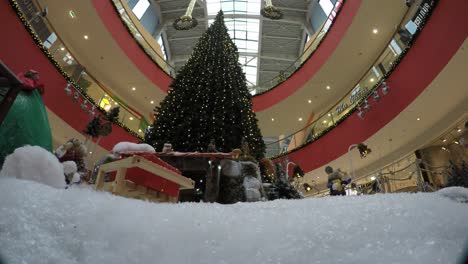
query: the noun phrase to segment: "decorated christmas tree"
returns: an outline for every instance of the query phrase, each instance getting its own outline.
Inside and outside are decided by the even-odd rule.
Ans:
[[[165,143],[171,143],[174,150],[186,152],[205,151],[212,138],[219,152],[229,152],[235,148],[240,148],[242,139],[246,141],[250,148],[251,155],[258,159],[264,156],[265,147],[255,114],[252,110],[251,96],[247,88],[246,77],[238,61],[238,53],[237,48],[229,35],[225,25],[222,10],[216,17],[214,22],[202,36],[195,47],[186,65],[180,69],[177,76],[171,85],[167,95],[159,106],[155,108],[155,121],[150,132],[146,134],[145,141],[160,151]]]

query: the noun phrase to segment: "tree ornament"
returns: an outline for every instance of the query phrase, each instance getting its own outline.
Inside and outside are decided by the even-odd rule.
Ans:
[[[283,16],[281,10],[274,6],[273,5],[271,0],[265,0],[265,7],[261,9],[261,15],[267,18],[269,18],[273,20],[278,20],[282,18]]]
[[[198,25],[198,22],[196,18],[192,17],[192,14],[194,6],[196,2],[196,0],[191,0],[187,9],[185,15],[182,16],[176,19],[173,23],[173,27],[177,30],[188,30],[194,28]]]
[[[96,107],[93,105],[88,112],[90,114],[88,115],[94,116],[95,115],[95,111]]]
[[[87,108],[87,102],[88,101],[84,100],[83,101],[80,107],[81,107],[82,110],[86,110]]]
[[[78,102],[79,96],[79,92],[77,91],[76,90],[73,96],[73,100],[75,103]]]
[[[64,90],[67,96],[70,96],[72,92],[72,88],[71,90],[72,85],[69,83],[68,83]]]

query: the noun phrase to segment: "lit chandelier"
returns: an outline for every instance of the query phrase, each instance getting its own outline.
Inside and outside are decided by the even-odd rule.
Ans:
[[[174,21],[173,26],[176,30],[188,30],[194,28],[198,25],[198,23],[197,19],[192,17],[192,14],[196,0],[191,0],[187,9],[185,15],[182,16],[178,18]]]
[[[265,0],[265,7],[261,9],[261,15],[267,18],[269,18],[273,20],[278,20],[282,18],[283,16],[282,12],[277,7],[273,6],[272,1],[273,0]]]

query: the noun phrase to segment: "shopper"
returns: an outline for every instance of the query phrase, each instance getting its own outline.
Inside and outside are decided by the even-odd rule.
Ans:
[[[333,196],[342,195],[346,195],[345,186],[351,182],[351,180],[348,176],[348,179],[344,179],[344,176],[342,172],[338,169],[339,170],[335,170],[330,166],[325,167],[325,171],[328,175],[328,183],[327,185],[330,190],[330,195]]]

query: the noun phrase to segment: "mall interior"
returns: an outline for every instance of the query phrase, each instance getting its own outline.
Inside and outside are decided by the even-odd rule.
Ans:
[[[193,1],[191,16],[197,18],[198,26],[187,30],[178,30],[172,25],[174,20],[186,14],[189,0],[99,0],[62,2],[50,0],[2,0],[2,31],[7,38],[0,44],[2,64],[14,73],[35,69],[46,87],[43,98],[51,128],[54,149],[71,138],[84,139],[83,129],[92,117],[116,106],[120,107],[119,121],[110,134],[87,147],[93,162],[109,152],[117,142],[141,142],[147,128],[154,120],[153,109],[163,100],[177,71],[186,63],[198,39],[212,22],[219,9],[223,9],[229,33],[238,47],[241,66],[245,72],[253,106],[266,146],[266,158],[283,163],[287,168],[291,164],[299,164],[304,174],[295,181],[305,196],[328,196],[324,167],[329,166],[351,173],[359,190],[365,192],[376,181],[381,192],[393,192],[437,190],[447,185],[450,162],[458,164],[468,159],[465,142],[468,107],[467,71],[468,67],[466,1],[370,1],[362,0],[280,1],[272,3],[281,11],[282,19],[270,19],[259,12],[269,1]],[[363,142],[372,152],[363,156],[356,146]]]
[[[364,193],[377,181],[380,193],[437,190],[447,185],[451,163],[460,164],[467,161],[466,143],[468,112],[468,70],[466,0],[436,1],[431,0],[409,1],[339,0],[304,1],[300,0],[273,1],[274,7],[281,11],[281,19],[269,18],[259,11],[272,1],[108,0],[67,1],[39,0],[6,0],[1,3],[1,22],[4,39],[0,45],[2,65],[16,74],[32,69],[38,72],[45,87],[43,98],[51,128],[54,150],[72,137],[85,140],[83,130],[94,115],[101,115],[115,106],[120,106],[119,118],[110,135],[88,145],[90,163],[106,155],[117,142],[140,142],[154,119],[153,110],[164,98],[177,72],[188,60],[195,44],[211,23],[219,9],[223,9],[229,33],[238,47],[240,64],[246,75],[247,85],[252,97],[252,109],[256,114],[266,147],[266,157],[289,168],[291,164],[300,166],[303,173],[295,183],[306,197],[328,195],[326,166],[338,168],[352,175],[358,191]],[[187,30],[177,30],[172,23],[189,11],[199,24]],[[357,147],[361,143],[372,152],[366,155]]]
[[[194,49],[222,10],[229,35],[237,47],[239,65],[245,75],[247,95],[265,146],[264,158],[255,167],[262,175],[275,165],[277,181],[283,180],[305,200],[332,202],[335,185],[330,183],[327,167],[349,178],[348,184],[342,184],[344,198],[386,195],[392,193],[434,193],[452,186],[468,186],[468,0],[127,0],[0,0],[0,26],[3,37],[0,43],[0,139],[0,162],[15,149],[6,150],[6,146],[16,144],[15,148],[50,138],[49,152],[56,154],[76,138],[84,147],[83,164],[75,164],[75,170],[85,169],[87,176],[79,175],[80,188],[103,189],[118,195],[157,202],[197,201],[216,202],[223,191],[221,174],[228,175],[223,158],[234,159],[247,156],[244,141],[228,151],[209,153],[165,150],[178,142],[164,142],[164,149],[154,149],[143,155],[135,149],[106,165],[110,153],[117,153],[118,143],[143,144],[157,122],[155,112],[173,92],[172,85],[195,53]],[[98,119],[110,126],[103,136],[90,136],[89,123]],[[144,180],[124,176],[144,170]],[[114,120],[107,118],[114,109],[120,109]],[[115,181],[109,183],[108,174],[112,170]],[[23,110],[14,105],[18,102],[28,106]],[[302,263],[298,262],[268,261],[264,263]],[[250,197],[246,190],[243,202]],[[141,196],[131,196],[132,190]],[[263,182],[265,189],[272,184]],[[240,163],[253,160],[251,156]]]

